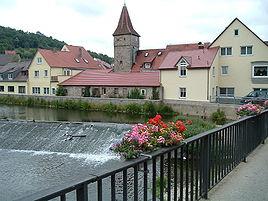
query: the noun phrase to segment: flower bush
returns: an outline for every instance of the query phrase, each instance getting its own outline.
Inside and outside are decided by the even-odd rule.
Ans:
[[[267,99],[264,103],[264,106],[267,110],[268,108],[268,101]]]
[[[237,115],[242,116],[247,116],[259,114],[262,110],[263,109],[260,105],[252,104],[247,104],[240,106],[237,110]]]
[[[159,114],[149,120],[146,124],[137,124],[132,127],[132,130],[125,134],[121,142],[113,145],[111,149],[115,152],[118,153],[127,159],[136,158],[140,155],[141,152],[150,151],[154,150],[159,147],[163,147],[175,145],[179,144],[185,137],[184,137],[183,133],[186,129],[184,122],[179,120],[175,122],[170,122],[166,123],[162,121],[162,117]],[[188,120],[187,124],[191,124],[192,122]]]

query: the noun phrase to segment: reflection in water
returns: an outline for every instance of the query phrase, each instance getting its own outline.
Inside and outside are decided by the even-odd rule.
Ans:
[[[12,106],[0,105],[0,119],[6,118],[9,119],[37,120],[48,121],[59,121],[82,122],[102,122],[125,123],[141,123],[147,121],[148,117],[143,116],[139,115],[131,115],[119,113],[113,114],[115,113],[97,112],[84,111],[74,110],[59,109],[43,108],[34,107],[18,106]],[[165,119],[169,120],[168,118]]]

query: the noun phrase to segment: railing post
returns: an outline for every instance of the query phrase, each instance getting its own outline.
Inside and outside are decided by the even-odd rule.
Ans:
[[[87,186],[86,184],[82,184],[84,185],[80,185],[82,186],[76,190],[77,201],[88,201],[88,191]]]
[[[203,173],[203,181],[201,185],[202,192],[202,196],[204,199],[208,199],[209,182],[210,166],[210,139],[208,135],[201,140],[203,150],[202,148],[201,153],[201,170]]]

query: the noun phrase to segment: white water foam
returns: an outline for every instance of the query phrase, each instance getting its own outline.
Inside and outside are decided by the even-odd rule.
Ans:
[[[34,155],[32,156],[41,155],[50,155],[57,154],[55,155],[65,156],[76,159],[80,160],[84,160],[82,161],[88,164],[97,165],[98,165],[102,164],[110,160],[119,160],[120,158],[120,157],[116,155],[111,153],[103,154],[95,154],[77,153],[69,153],[57,152],[43,151],[25,150],[16,150],[12,149],[10,150],[6,150],[11,152],[26,153]],[[2,150],[1,148],[0,150]]]

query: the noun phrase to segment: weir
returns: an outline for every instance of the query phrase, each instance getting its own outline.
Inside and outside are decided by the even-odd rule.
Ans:
[[[0,192],[0,200],[18,200],[26,194],[32,193],[59,185],[63,183],[81,179],[92,174],[97,174],[99,171],[119,166],[121,162],[119,157],[110,151],[110,145],[122,138],[123,134],[129,130],[131,126],[126,124],[100,123],[80,123],[58,122],[44,122],[0,120]]]

